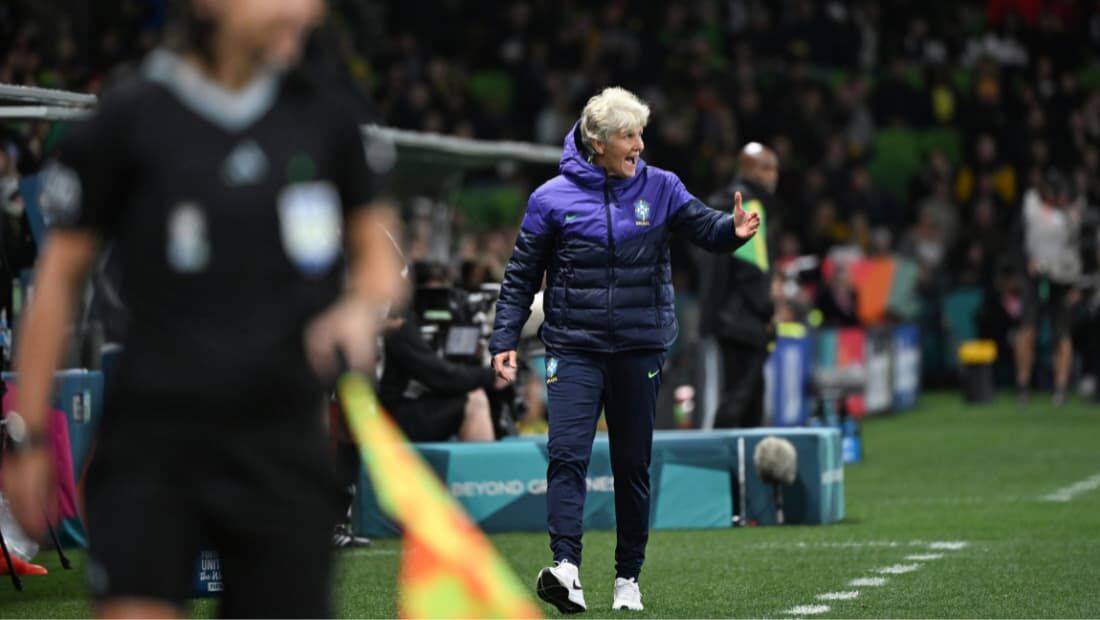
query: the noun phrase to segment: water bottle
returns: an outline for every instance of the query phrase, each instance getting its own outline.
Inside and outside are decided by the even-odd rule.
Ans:
[[[677,428],[684,429],[693,427],[693,414],[695,407],[695,391],[693,386],[685,384],[677,387],[674,391],[674,406],[673,411],[675,423]]]

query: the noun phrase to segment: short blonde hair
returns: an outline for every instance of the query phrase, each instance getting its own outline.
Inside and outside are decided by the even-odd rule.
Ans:
[[[592,140],[606,143],[612,135],[621,130],[626,131],[643,129],[648,122],[650,111],[649,107],[633,93],[621,87],[609,87],[588,100],[581,115],[580,126],[582,138],[586,146],[590,148]]]

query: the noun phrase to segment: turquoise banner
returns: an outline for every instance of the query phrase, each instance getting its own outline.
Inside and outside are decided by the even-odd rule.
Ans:
[[[739,510],[738,463],[738,439],[744,440],[746,514],[749,520],[762,524],[776,523],[772,488],[761,481],[752,464],[753,449],[765,436],[776,435],[792,441],[798,453],[799,471],[796,483],[782,488],[788,524],[815,524],[836,522],[844,518],[843,479],[839,433],[834,429],[808,428],[713,431],[661,431],[655,432],[651,470],[651,526],[655,529],[671,529],[728,527]],[[451,443],[420,444],[416,447],[475,522],[486,532],[544,531],[546,527],[546,437],[473,444]],[[603,436],[596,438],[588,474],[584,520],[586,529],[615,529],[614,481],[611,475],[607,438]],[[384,538],[399,535],[397,526],[381,515],[367,477],[362,475],[353,519],[358,534]]]

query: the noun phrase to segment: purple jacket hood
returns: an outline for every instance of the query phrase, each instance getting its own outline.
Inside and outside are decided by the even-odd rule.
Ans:
[[[606,171],[590,161],[582,139],[578,121],[564,138],[562,154],[559,165],[559,170],[561,174],[581,187],[592,189],[602,190],[605,181],[610,179],[611,187],[617,191],[631,186],[641,178],[646,165],[645,161],[639,158],[634,176],[629,178],[608,177]]]

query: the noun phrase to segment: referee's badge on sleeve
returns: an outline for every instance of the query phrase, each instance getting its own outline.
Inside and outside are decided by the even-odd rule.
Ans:
[[[287,256],[304,275],[315,277],[323,274],[332,266],[339,254],[342,234],[342,226],[339,196],[334,185],[325,181],[298,183],[287,186],[281,191],[278,200],[278,207],[282,240]]]
[[[72,168],[56,162],[48,165],[43,172],[42,186],[39,198],[39,206],[44,219],[47,226],[73,224],[78,220],[82,195],[82,185],[78,175]]]

